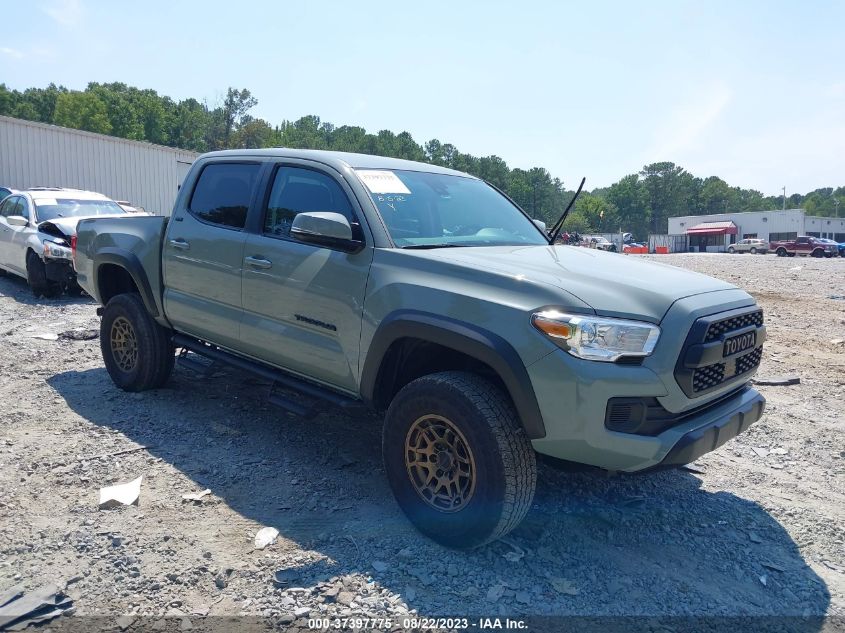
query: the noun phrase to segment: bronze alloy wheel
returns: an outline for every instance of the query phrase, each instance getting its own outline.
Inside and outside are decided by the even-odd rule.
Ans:
[[[448,419],[437,415],[426,415],[414,421],[407,434],[405,444],[405,463],[408,475],[417,493],[428,505],[442,512],[454,512],[463,509],[471,498],[475,490],[476,468],[474,457],[464,436]]]
[[[113,320],[110,336],[111,348],[114,359],[120,369],[125,372],[129,372],[133,370],[137,362],[138,356],[138,343],[133,326],[124,316],[119,316]]]

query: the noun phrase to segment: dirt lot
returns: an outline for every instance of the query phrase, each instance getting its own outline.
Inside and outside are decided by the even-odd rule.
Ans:
[[[413,609],[421,615],[845,615],[845,342],[845,305],[845,259],[827,260],[692,254],[650,258],[721,277],[750,291],[765,309],[769,335],[759,376],[795,374],[802,382],[793,386],[759,386],[769,402],[766,416],[747,433],[686,469],[630,477],[542,467],[535,504],[524,525],[507,540],[469,553],[447,551],[420,536],[401,515],[385,482],[379,453],[380,419],[354,418],[328,411],[311,421],[288,417],[265,402],[268,385],[230,369],[205,380],[178,366],[165,390],[131,395],[114,388],[103,367],[97,340],[51,339],[50,335],[98,328],[94,304],[86,299],[34,300],[21,279],[0,278],[0,592],[19,583],[30,589],[54,581],[74,599],[76,615],[138,615],[121,623],[136,628],[144,616],[183,615],[182,629],[203,615],[255,615],[274,623],[303,622],[307,615],[402,615]],[[98,488],[142,476],[140,507],[98,510]],[[255,550],[252,538],[263,525],[279,529],[279,541],[263,550]],[[198,502],[184,502],[181,495],[207,489],[212,493]],[[274,573],[283,569],[283,588],[274,587]],[[110,457],[99,456],[140,446],[147,448]]]

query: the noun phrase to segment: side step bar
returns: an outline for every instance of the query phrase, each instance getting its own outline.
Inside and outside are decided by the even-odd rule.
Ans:
[[[258,362],[235,355],[186,335],[176,334],[173,338],[174,345],[207,358],[214,363],[229,365],[256,375],[272,382],[269,401],[297,415],[313,418],[313,409],[305,407],[276,392],[277,387],[290,390],[297,393],[332,405],[350,412],[367,411],[366,405],[360,400],[347,396]],[[184,359],[179,362],[204,374],[205,366],[189,359]]]

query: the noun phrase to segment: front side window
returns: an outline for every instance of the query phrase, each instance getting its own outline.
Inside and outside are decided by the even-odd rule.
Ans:
[[[341,213],[352,223],[354,218],[351,206],[347,197],[339,185],[327,175],[309,169],[282,166],[278,169],[272,187],[265,215],[263,232],[268,235],[288,238],[293,220],[299,213],[320,211]]]
[[[431,248],[458,246],[539,245],[548,243],[545,236],[535,224],[504,196],[482,181],[467,177],[413,171],[355,170],[368,190],[396,245],[405,248]]]
[[[68,217],[90,217],[108,215],[121,215],[126,212],[112,200],[92,200],[68,198],[35,199],[36,213],[39,222],[48,221]]]
[[[16,206],[16,202],[17,198],[13,197],[9,197],[4,200],[0,206],[0,215],[7,218],[13,215],[15,215],[14,210]]]
[[[211,163],[202,170],[192,195],[189,208],[191,214],[203,221],[231,228],[242,229],[246,222],[247,213],[261,165],[254,163]]]

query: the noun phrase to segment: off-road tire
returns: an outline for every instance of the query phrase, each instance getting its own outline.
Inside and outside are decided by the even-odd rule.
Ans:
[[[136,293],[118,294],[109,300],[103,311],[100,329],[100,346],[106,368],[114,383],[123,390],[131,392],[144,391],[162,386],[168,379],[173,369],[175,357],[170,332],[155,321],[146,309],[140,296]],[[134,340],[134,352],[122,346],[126,340]],[[134,357],[134,361],[126,359]]]
[[[43,261],[33,251],[29,251],[26,258],[27,280],[28,284],[32,292],[35,297],[54,298],[61,294],[61,288],[60,284],[48,280],[46,274],[46,267]]]
[[[417,529],[435,541],[448,547],[467,549],[477,547],[498,539],[517,527],[529,510],[535,491],[537,475],[536,456],[509,398],[495,385],[482,377],[468,372],[449,371],[424,376],[409,383],[393,399],[386,416],[383,434],[383,458],[389,482],[400,507]],[[474,462],[474,488],[465,505],[456,510],[444,511],[434,507],[423,498],[409,471],[406,442],[413,427],[427,416],[436,416],[449,421],[465,439]]]

